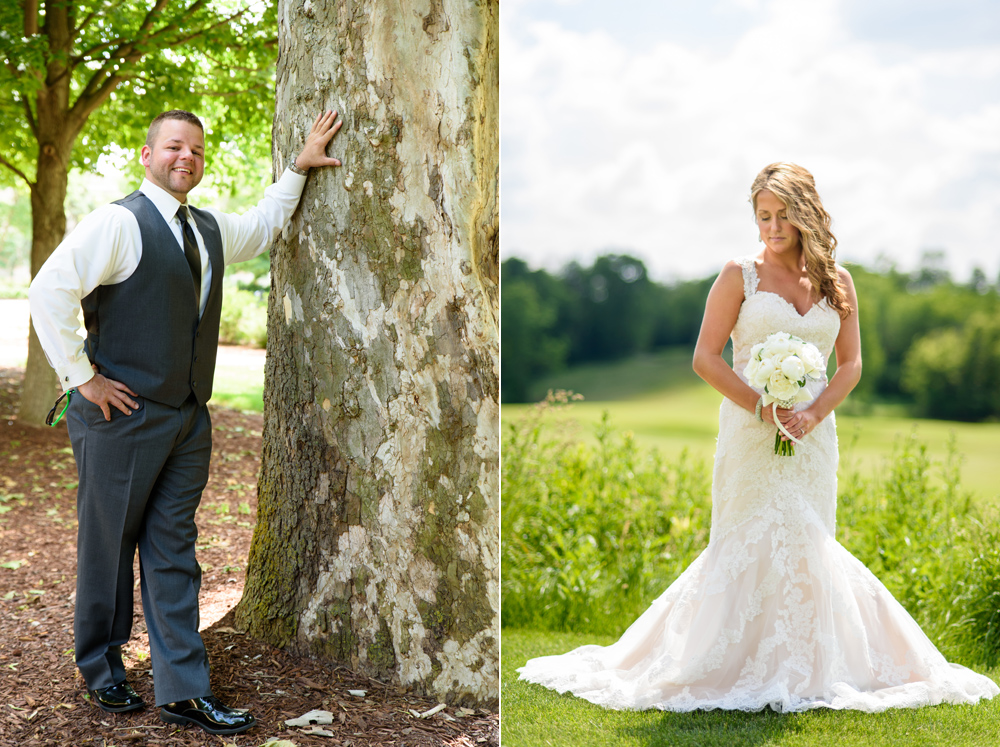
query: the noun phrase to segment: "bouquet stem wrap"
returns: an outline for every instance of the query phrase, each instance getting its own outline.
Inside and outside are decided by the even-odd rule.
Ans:
[[[795,452],[794,449],[794,444],[803,444],[800,440],[791,435],[784,425],[778,418],[776,412],[776,407],[790,408],[795,403],[780,403],[774,399],[772,410],[774,421],[778,428],[778,431],[775,435],[775,454],[786,456],[793,456]],[[790,440],[784,442],[781,438],[782,433]]]

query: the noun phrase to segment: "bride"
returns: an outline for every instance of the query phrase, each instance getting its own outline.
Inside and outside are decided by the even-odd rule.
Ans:
[[[836,242],[810,172],[791,163],[776,163],[764,168],[753,183],[750,197],[764,250],[758,255],[728,262],[711,289],[694,358],[695,372],[724,395],[713,478],[712,528],[708,547],[658,599],[610,647],[584,646],[566,654],[532,659],[519,670],[521,678],[610,708],[679,711],[709,709],[799,711],[821,707],[873,711],[943,703],[972,703],[1000,692],[993,680],[947,661],[910,616],[871,572],[835,540],[838,450],[833,411],[856,385],[862,370],[856,294],[850,274],[833,260]],[[762,406],[761,395],[742,376],[753,346],[779,330],[813,343],[825,357],[836,351],[836,374],[807,384],[811,399],[790,410]],[[793,457],[775,455],[776,418],[797,443]],[[722,357],[723,347],[732,336],[733,368]]]

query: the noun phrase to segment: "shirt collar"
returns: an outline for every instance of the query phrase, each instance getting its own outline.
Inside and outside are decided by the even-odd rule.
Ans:
[[[139,189],[154,205],[165,221],[169,224],[175,217],[179,207],[182,203],[177,200],[174,196],[154,183],[147,179],[143,179]]]

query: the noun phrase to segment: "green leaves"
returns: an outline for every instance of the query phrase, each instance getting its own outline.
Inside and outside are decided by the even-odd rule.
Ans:
[[[619,626],[631,620],[697,556],[707,543],[711,510],[709,476],[706,466],[683,457],[670,464],[655,454],[640,450],[631,435],[614,432],[606,418],[598,427],[596,448],[583,445],[559,436],[557,409],[550,404],[508,427],[503,446],[503,504],[501,537],[503,626],[620,633]]]
[[[217,174],[233,179],[268,166],[277,27],[274,3],[257,0],[218,0],[206,3],[168,2],[162,12],[152,13],[152,3],[108,3],[101,0],[72,0],[46,6],[48,14],[66,13],[73,36],[62,40],[45,34],[49,24],[25,39],[23,5],[4,2],[0,15],[0,157],[1,185],[11,183],[16,170],[32,181],[40,142],[70,137],[70,155],[69,168],[94,170],[101,155],[110,153],[114,147],[136,152],[142,145],[148,123],[156,113],[172,108],[186,108],[205,119],[208,153],[225,148],[237,157],[218,163]],[[65,106],[54,106],[61,86],[66,92]]]

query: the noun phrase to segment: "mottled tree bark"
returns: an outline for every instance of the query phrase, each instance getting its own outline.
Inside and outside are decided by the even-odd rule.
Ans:
[[[32,213],[31,277],[35,276],[42,265],[62,240],[66,229],[65,199],[68,185],[68,162],[72,145],[42,143],[38,159],[36,182],[30,185]],[[19,422],[31,425],[43,425],[48,411],[62,390],[54,371],[50,366],[32,325],[29,331],[29,347],[19,411]]]
[[[32,218],[31,278],[35,276],[42,265],[62,240],[66,229],[65,199],[67,195],[69,163],[74,142],[84,122],[69,116],[70,79],[59,62],[49,65],[44,85],[36,94],[35,103],[36,131],[39,144],[35,182],[29,182]],[[42,425],[51,406],[62,390],[45,356],[32,324],[29,334],[29,347],[19,412],[19,422],[32,425]],[[51,44],[60,50],[68,44],[69,19],[63,12],[56,12],[46,26]]]
[[[289,164],[319,109],[338,109],[346,123],[330,149],[345,165],[311,173],[298,212],[272,254],[264,441],[258,517],[237,624],[279,645],[347,664],[366,673],[454,702],[488,701],[498,696],[499,601],[498,356],[498,4],[434,0],[287,0],[279,4],[280,44],[274,150],[276,172]]]

